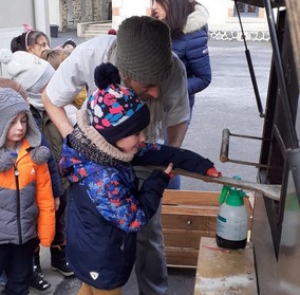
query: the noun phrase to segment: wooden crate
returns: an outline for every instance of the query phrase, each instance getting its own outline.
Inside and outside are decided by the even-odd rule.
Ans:
[[[175,267],[196,268],[200,241],[201,237],[215,237],[216,229],[217,216],[219,208],[219,200],[220,192],[198,191],[176,190],[165,190],[162,209],[162,223],[165,242],[167,263],[169,267]],[[249,208],[250,218],[252,218],[252,208],[249,201],[245,198],[245,205]],[[251,228],[251,224],[249,221],[249,228]]]

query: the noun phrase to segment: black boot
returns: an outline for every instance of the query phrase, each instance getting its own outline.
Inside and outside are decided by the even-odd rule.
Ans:
[[[55,246],[51,246],[50,250],[51,252],[51,264],[52,270],[57,271],[58,271],[63,275],[67,277],[69,276],[73,276],[75,274],[74,273],[67,260],[65,253],[65,246],[63,245],[59,246],[59,245]]]
[[[40,262],[39,251],[36,255],[36,253],[34,253],[34,272],[39,276],[40,276],[42,279],[44,275],[43,274],[41,268]]]
[[[39,294],[49,294],[53,291],[51,287],[51,284],[42,277],[34,270],[33,277],[30,285],[31,289],[32,289]]]

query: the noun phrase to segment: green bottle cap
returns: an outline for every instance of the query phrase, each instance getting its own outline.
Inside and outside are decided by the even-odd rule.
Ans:
[[[230,205],[231,206],[242,206],[244,205],[244,201],[243,199],[245,195],[245,193],[241,190],[237,189],[233,188],[235,189],[230,189],[230,190],[227,196],[226,200],[226,204]]]

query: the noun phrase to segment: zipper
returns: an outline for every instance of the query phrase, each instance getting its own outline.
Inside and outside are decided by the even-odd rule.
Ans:
[[[20,201],[20,195],[19,178],[19,172],[16,164],[14,164],[14,171],[16,187],[17,195],[17,223],[18,231],[19,241],[19,245],[22,245],[22,241],[21,226],[21,221],[20,206],[21,208]]]

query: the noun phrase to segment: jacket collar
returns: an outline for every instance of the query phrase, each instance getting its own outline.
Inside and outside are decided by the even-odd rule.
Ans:
[[[186,25],[183,31],[185,35],[202,29],[203,27],[207,25],[208,19],[208,12],[204,6],[202,5],[195,5],[195,10],[190,14],[189,14]]]

